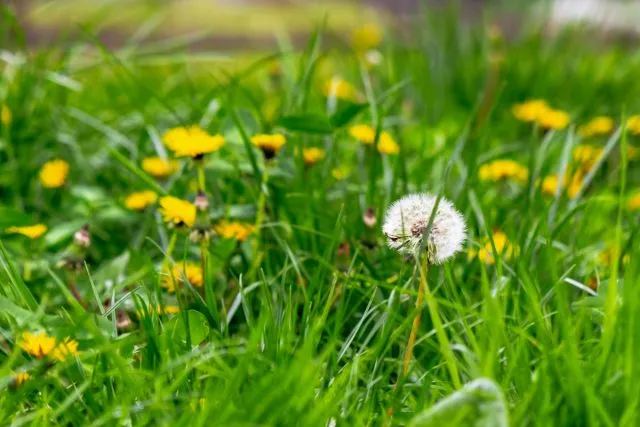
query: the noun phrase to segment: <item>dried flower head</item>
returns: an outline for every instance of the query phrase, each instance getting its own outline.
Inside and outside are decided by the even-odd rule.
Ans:
[[[130,194],[125,200],[125,205],[128,209],[132,210],[141,211],[152,205],[156,202],[158,197],[156,193],[147,189],[146,191],[136,192]]]
[[[171,196],[167,196],[160,199],[160,211],[163,216],[164,220],[174,226],[178,227],[184,225],[190,227],[194,224],[196,216],[196,206],[186,201]]]
[[[174,173],[178,170],[179,166],[179,162],[176,160],[166,160],[160,157],[148,157],[143,159],[142,164],[142,169],[149,174],[154,177],[159,178],[164,178]]]
[[[363,216],[363,221],[366,226],[370,228],[374,228],[377,223],[377,219],[375,211],[376,210],[372,207],[368,207],[370,208],[367,208]]]
[[[89,247],[91,243],[91,236],[88,223],[83,226],[83,227],[74,234],[73,239],[73,243],[81,247]]]
[[[42,185],[46,188],[57,188],[63,186],[69,173],[69,165],[66,161],[57,159],[46,162],[40,170],[39,177]]]
[[[462,216],[449,201],[443,198],[440,201],[432,223],[429,235],[425,236],[431,216],[436,204],[436,196],[424,193],[407,195],[393,203],[388,210],[384,219],[383,232],[387,238],[389,246],[400,253],[413,256],[418,254],[425,243],[429,263],[437,264],[445,261],[461,249],[466,237],[466,226]]]
[[[36,225],[24,226],[13,226],[6,229],[6,233],[13,234],[20,234],[30,238],[31,239],[36,239],[40,237],[47,232],[47,226],[43,224],[34,224]]]
[[[180,127],[169,129],[163,136],[163,141],[167,147],[173,151],[176,156],[181,157],[190,157],[195,160],[199,160],[206,154],[218,151],[224,145],[225,141],[224,137],[220,135],[211,135],[199,126],[192,126],[188,127]]]

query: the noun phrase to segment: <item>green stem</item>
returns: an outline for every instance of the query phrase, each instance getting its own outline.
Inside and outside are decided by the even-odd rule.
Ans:
[[[173,251],[175,247],[177,240],[177,230],[174,230],[172,234],[165,253],[165,257],[163,261],[161,272],[163,272],[166,270]]]
[[[205,192],[206,185],[205,174],[204,162],[202,161],[198,161],[197,163],[198,177],[198,182],[199,190]]]
[[[258,250],[261,243],[261,227],[264,220],[264,211],[266,203],[266,199],[268,190],[269,169],[266,167],[262,175],[262,180],[260,188],[260,192],[257,209],[255,227],[256,233],[253,241],[252,248],[253,262],[249,273],[249,277],[252,277],[252,275],[258,267],[262,259],[258,255]]]

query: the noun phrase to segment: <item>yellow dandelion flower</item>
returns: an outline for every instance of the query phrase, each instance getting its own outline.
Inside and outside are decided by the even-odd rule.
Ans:
[[[149,206],[154,204],[157,200],[158,196],[155,192],[149,190],[145,190],[147,191],[135,192],[130,194],[125,200],[125,205],[128,209],[133,210],[141,211],[145,209]]]
[[[377,147],[378,151],[383,154],[396,154],[400,152],[400,147],[389,133],[383,130],[380,135]]]
[[[598,147],[591,145],[586,144],[582,144],[575,147],[573,153],[574,160],[580,165],[580,168],[586,171],[590,170],[595,164],[602,156],[604,151],[603,148]]]
[[[640,135],[640,115],[633,115],[628,118],[627,123],[627,128],[630,133],[634,135]]]
[[[31,378],[31,376],[28,372],[24,371],[23,372],[19,372],[14,374],[13,377],[13,381],[15,386],[17,387],[21,386],[27,381]]]
[[[177,171],[179,167],[179,162],[175,160],[166,160],[160,157],[155,156],[153,157],[147,157],[143,159],[142,164],[142,169],[150,175],[157,178],[163,178],[171,175]]]
[[[579,173],[575,173],[569,182],[569,180],[566,175],[564,178],[563,181],[562,189],[566,190],[567,196],[572,199],[576,196],[582,184],[582,175]],[[542,181],[541,189],[543,194],[551,196],[554,196],[558,185],[558,180],[557,176],[546,176]]]
[[[165,305],[164,308],[164,314],[175,314],[179,313],[180,309],[179,306],[173,305]]]
[[[640,156],[640,149],[639,149],[636,147],[629,145],[628,144],[628,149],[627,153],[629,160],[635,160],[639,158]]]
[[[517,162],[509,159],[499,159],[491,162],[480,167],[479,172],[479,176],[482,181],[491,181],[495,182],[503,180],[510,179],[522,183],[526,182],[528,175],[528,169],[524,166]]]
[[[303,154],[304,164],[307,166],[312,166],[324,158],[325,154],[324,150],[316,147],[312,147],[308,148],[303,148]]]
[[[165,271],[161,286],[167,289],[167,291],[173,293],[183,282],[183,275],[185,276],[190,284],[195,287],[202,287],[204,283],[203,273],[200,265],[191,262],[187,262],[182,265],[182,268],[176,265],[168,272]]]
[[[36,225],[24,226],[15,226],[7,228],[5,231],[10,234],[19,234],[23,235],[32,239],[36,239],[40,237],[46,233],[48,229],[46,225],[42,224],[34,224]]]
[[[358,97],[357,91],[350,83],[343,79],[339,77],[335,76],[324,84],[323,88],[323,92],[324,96],[329,97],[334,97],[338,99],[347,100],[352,100]]]
[[[570,121],[570,116],[566,112],[559,110],[547,109],[542,111],[537,120],[539,126],[545,129],[549,129],[560,130],[566,128]]]
[[[615,248],[613,245],[609,245],[599,253],[597,260],[600,265],[607,267],[611,266],[615,258]],[[622,265],[627,265],[630,261],[630,257],[627,253],[622,260]]]
[[[275,157],[278,152],[286,143],[286,139],[284,135],[280,134],[257,134],[252,137],[252,143],[256,146],[263,152],[265,159],[269,160]]]
[[[39,176],[41,184],[46,188],[57,188],[63,186],[69,173],[69,165],[66,161],[57,159],[46,162],[40,170]]]
[[[165,221],[175,226],[180,226],[185,225],[188,227],[192,227],[194,223],[196,215],[196,206],[189,202],[170,196],[160,198],[160,211]]]
[[[4,126],[8,126],[12,121],[12,114],[10,109],[5,105],[1,105],[0,108],[0,121]]]
[[[343,180],[347,178],[349,174],[349,170],[346,166],[343,166],[332,169],[331,173],[333,177],[337,180]]]
[[[220,236],[226,239],[235,239],[239,241],[243,241],[247,239],[250,235],[254,233],[255,227],[253,224],[236,222],[221,221],[214,227],[214,231]]]
[[[68,358],[77,356],[79,354],[78,349],[78,342],[69,338],[67,338],[55,348],[52,353],[52,357],[58,361],[63,362]]]
[[[511,111],[515,118],[521,121],[526,122],[534,122],[538,120],[541,116],[541,115],[549,110],[548,104],[543,100],[530,100],[525,102],[517,104],[513,106]]]
[[[358,52],[364,52],[377,47],[382,40],[383,36],[382,30],[376,24],[368,23],[354,30],[351,36],[353,48]]]
[[[493,241],[497,253],[503,256],[507,259],[510,259],[514,253],[514,247],[509,241],[505,233],[501,231],[494,231],[492,234]],[[469,257],[472,258],[476,257],[485,264],[494,264],[495,260],[492,246],[490,240],[486,238],[482,247],[478,250],[473,249],[469,250]]]
[[[376,132],[371,126],[364,124],[357,124],[359,125],[354,125],[349,128],[349,133],[352,137],[356,139],[362,143],[367,145],[375,143],[375,136]]]
[[[19,342],[20,348],[32,355],[38,358],[42,358],[50,354],[56,348],[56,342],[55,338],[47,336],[44,332],[41,332],[34,334],[30,332],[23,333]]]
[[[627,208],[632,211],[640,210],[640,191],[629,198],[627,202]]]
[[[163,141],[168,148],[172,150],[177,157],[190,157],[197,160],[201,158],[205,155],[219,150],[224,145],[225,141],[224,137],[218,134],[211,135],[199,126],[191,126],[189,127],[179,127],[170,129],[163,135]]]
[[[612,118],[605,116],[597,116],[584,125],[578,130],[578,134],[584,138],[601,135],[606,135],[612,132],[614,126],[614,122]]]

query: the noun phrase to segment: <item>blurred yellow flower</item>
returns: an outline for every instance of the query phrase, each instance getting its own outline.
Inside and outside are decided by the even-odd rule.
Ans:
[[[143,170],[152,176],[159,178],[163,178],[173,174],[178,170],[179,166],[179,162],[175,160],[166,160],[160,157],[155,156],[151,157],[144,158],[142,162],[142,166]]]
[[[542,114],[546,112],[550,109],[547,103],[543,100],[530,100],[525,102],[517,104],[512,107],[512,113],[516,119],[525,122],[535,122],[540,118]]]
[[[303,154],[304,164],[307,166],[312,166],[316,164],[316,163],[324,158],[325,154],[324,150],[316,147],[312,147],[308,148],[303,148]]]
[[[628,209],[633,211],[638,210],[640,210],[640,191],[629,198],[627,202],[627,207]]]
[[[564,177],[563,182],[562,188],[566,190],[567,196],[572,199],[576,196],[582,184],[582,175],[579,173],[575,173],[569,182],[567,176]],[[558,185],[558,180],[557,176],[548,176],[543,179],[541,187],[542,193],[550,196],[554,196]]]
[[[40,170],[39,176],[41,184],[46,188],[57,188],[63,186],[69,173],[69,165],[66,161],[57,159],[46,162]]]
[[[1,105],[0,108],[0,124],[1,122],[4,126],[8,126],[11,122],[12,120],[12,114],[10,109],[5,105]]]
[[[598,263],[603,266],[610,267],[614,261],[615,255],[615,249],[614,245],[609,245],[598,254]],[[626,254],[622,260],[622,265],[627,265],[630,261],[630,255]]]
[[[493,241],[497,253],[507,259],[510,259],[514,253],[514,247],[509,241],[505,233],[501,231],[493,231],[492,236]],[[477,257],[481,262],[488,264],[494,264],[495,260],[493,250],[490,239],[485,237],[483,246],[479,250],[473,249],[469,249],[469,257],[473,258]]]
[[[164,272],[164,277],[160,285],[168,290],[167,291],[172,293],[175,292],[178,286],[183,283],[183,275],[185,276],[190,284],[195,287],[202,287],[204,283],[203,273],[201,267],[197,264],[190,262],[183,263],[182,269],[175,265],[169,272]]]
[[[333,96],[338,99],[347,100],[353,100],[358,97],[357,91],[350,83],[339,77],[335,76],[325,83],[323,87],[323,92],[324,96],[329,97]]]
[[[176,156],[181,157],[190,157],[197,160],[201,158],[206,154],[218,151],[224,145],[225,141],[224,137],[220,135],[211,135],[199,126],[194,125],[189,127],[179,127],[170,129],[163,135],[163,141],[167,147],[173,151]]]
[[[365,52],[378,46],[382,40],[383,36],[382,30],[376,24],[368,23],[354,30],[351,35],[353,48],[358,52]]]
[[[640,135],[640,115],[633,115],[628,118],[627,123],[627,128],[630,133],[634,135]]]
[[[349,134],[363,144],[368,145],[374,145],[376,133],[374,128],[365,124],[358,124],[350,127],[349,130]],[[400,148],[391,135],[385,131],[381,131],[378,141],[378,151],[383,154],[397,154],[400,150]]]
[[[40,237],[46,233],[48,229],[46,225],[42,224],[34,224],[36,225],[24,226],[15,226],[7,228],[5,231],[10,234],[19,234],[23,235],[32,239],[36,239]]]
[[[234,221],[230,222],[223,220],[214,226],[214,231],[220,236],[226,239],[235,239],[239,241],[243,241],[247,239],[255,230],[255,226],[251,224],[247,223],[242,223]]]
[[[528,169],[516,161],[508,159],[497,159],[480,167],[479,172],[479,176],[482,181],[491,181],[495,182],[506,179],[512,179],[518,182],[522,183],[526,182],[528,175]]]
[[[18,387],[22,385],[28,380],[32,377],[31,376],[28,372],[24,371],[23,372],[19,372],[14,374],[13,377],[13,381],[16,387]]]
[[[597,116],[584,125],[578,130],[578,134],[584,138],[601,135],[605,135],[611,133],[614,127],[614,122],[612,118],[605,116]]]
[[[173,305],[165,305],[164,308],[164,314],[177,314],[180,310],[179,306]],[[159,311],[161,310],[159,307]]]
[[[158,195],[154,192],[149,190],[145,190],[147,191],[135,192],[130,194],[125,200],[125,205],[128,209],[133,210],[141,211],[145,209],[149,206],[153,204],[157,201]]]
[[[591,169],[595,164],[602,156],[604,151],[603,148],[591,145],[586,144],[582,144],[575,147],[573,153],[574,160],[579,164],[582,170],[587,171]]]
[[[278,152],[286,143],[286,139],[284,135],[280,134],[256,134],[251,139],[253,144],[259,148],[263,152],[265,159],[269,160],[275,157]]]
[[[375,129],[368,125],[364,124],[359,124],[349,127],[349,134],[354,138],[364,144],[373,144],[375,140]]]
[[[196,206],[189,202],[170,196],[160,198],[160,211],[165,221],[175,226],[180,226],[185,225],[188,227],[192,227],[196,216]]]
[[[537,122],[539,126],[545,129],[549,129],[560,130],[566,128],[570,121],[570,117],[565,111],[551,109],[547,109],[540,112]]]
[[[333,177],[337,180],[343,180],[347,178],[349,174],[349,170],[346,166],[343,166],[332,169],[331,173]]]
[[[79,353],[77,349],[78,345],[77,341],[66,338],[63,342],[56,346],[57,347],[53,350],[52,357],[57,360],[61,362],[65,360],[69,357],[76,357]]]
[[[24,332],[19,341],[20,348],[35,357],[42,358],[50,354],[56,346],[56,342],[55,338],[47,336],[44,332],[39,332],[35,334],[28,332]]]

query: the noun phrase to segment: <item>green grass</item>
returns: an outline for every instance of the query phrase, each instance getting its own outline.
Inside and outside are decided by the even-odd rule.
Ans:
[[[0,102],[12,110],[12,124],[0,127],[0,228],[43,222],[50,230],[36,241],[2,232],[0,250],[0,420],[6,425],[303,425],[403,425],[456,391],[454,384],[490,377],[501,389],[512,426],[635,426],[639,424],[640,303],[638,213],[627,210],[627,199],[640,185],[640,168],[626,147],[640,147],[640,138],[623,131],[582,142],[575,129],[595,115],[607,114],[620,126],[629,115],[640,112],[639,54],[622,43],[591,44],[582,28],[545,36],[532,24],[511,40],[490,41],[483,26],[460,27],[454,13],[420,13],[399,39],[389,29],[381,46],[383,65],[366,70],[340,40],[319,28],[299,50],[283,37],[280,52],[267,52],[258,60],[202,62],[203,57],[220,58],[219,52],[188,53],[178,37],[147,43],[141,40],[113,52],[85,31],[83,40],[25,52],[10,11],[2,6],[2,46],[11,46],[0,58]],[[158,138],[167,128],[194,123],[226,137],[224,149],[206,158],[205,174],[213,221],[233,219],[261,225],[244,243],[214,236],[206,247],[205,291],[185,285],[178,297],[162,288],[160,272],[172,233],[154,207],[140,213],[127,210],[123,201],[130,192],[147,189],[193,201],[197,170],[184,159],[178,173],[162,183],[140,169],[141,159],[167,151]],[[388,203],[410,192],[442,193],[463,213],[468,225],[467,250],[488,244],[495,262],[486,264],[461,253],[445,265],[429,267],[429,283],[450,348],[444,353],[425,303],[410,374],[400,377],[403,354],[416,311],[417,279],[413,264],[387,248],[380,227]],[[573,168],[572,148],[584,142],[607,148],[577,199],[542,194],[535,176],[525,183],[480,181],[478,167],[496,158],[515,159],[542,177]],[[546,134],[512,118],[511,105],[539,97],[572,115],[570,127]],[[22,332],[42,330],[59,340],[69,337],[79,342],[79,356],[57,363],[32,357],[18,346]],[[401,147],[399,155],[380,155],[348,136],[349,125],[365,122],[390,133]],[[88,222],[93,236],[84,271],[70,275],[55,265],[77,231]],[[70,174],[62,189],[44,189],[37,178],[41,165],[55,157],[70,162]],[[288,141],[271,166],[248,141],[252,134],[283,131]],[[328,100],[321,93],[322,82],[338,73],[360,91],[358,102]],[[200,259],[200,247],[179,232],[169,263]],[[327,156],[314,166],[305,168],[298,152],[312,146],[325,148]],[[505,232],[514,250],[500,254],[490,237],[498,230]],[[178,315],[141,314],[158,305],[179,305]],[[363,213],[372,206],[378,221],[373,229],[363,224]],[[16,388],[12,374],[27,370],[32,378]],[[282,66],[282,76],[273,80],[267,70],[274,59]],[[446,419],[453,425],[466,425],[462,408]],[[351,171],[345,180],[335,180],[331,171],[340,166]],[[132,319],[129,328],[117,328],[118,317],[125,313]],[[597,279],[597,296],[579,288]],[[84,307],[72,295],[72,280],[83,297]],[[606,263],[600,253],[612,248],[613,257]],[[444,425],[432,420],[418,425]]]

